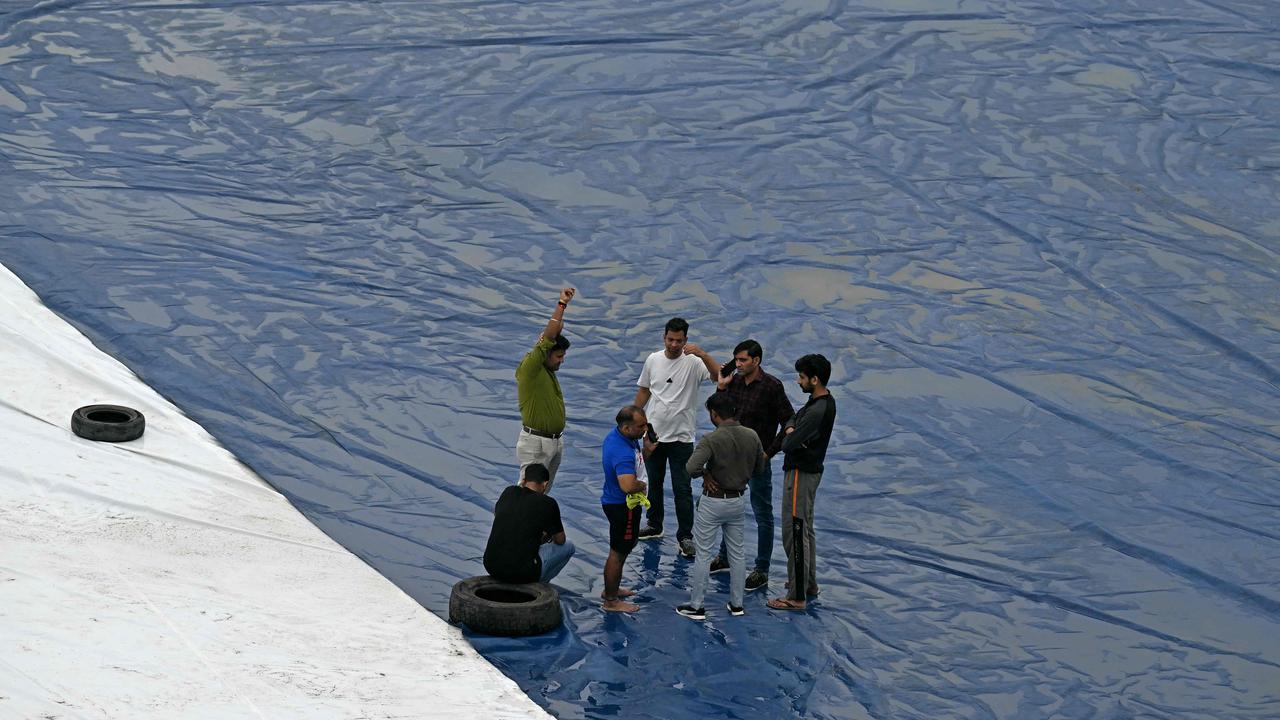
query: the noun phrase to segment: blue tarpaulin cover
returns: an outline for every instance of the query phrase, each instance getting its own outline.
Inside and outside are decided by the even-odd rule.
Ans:
[[[0,1],[0,259],[58,311],[190,414],[326,531],[426,606],[443,615],[452,583],[478,572],[494,499],[515,476],[515,364],[533,343],[564,283],[580,289],[566,316],[571,347],[561,377],[570,418],[565,459],[554,490],[579,553],[561,578],[567,625],[551,636],[517,640],[473,637],[475,645],[554,715],[569,718],[1280,717],[1280,29],[1274,3],[1237,0],[973,2],[963,0],[658,2]],[[687,599],[689,563],[678,558],[673,535],[637,548],[624,572],[643,609],[627,617],[599,611],[606,524],[599,507],[599,446],[671,315],[691,321],[690,339],[726,360],[737,341],[754,336],[798,406],[792,362],[806,351],[828,355],[840,411],[817,506],[819,596],[806,613],[774,613],[752,592],[743,619],[725,616],[725,575],[714,576],[706,624],[686,622],[671,609]],[[780,594],[785,559],[778,543],[769,593]]]

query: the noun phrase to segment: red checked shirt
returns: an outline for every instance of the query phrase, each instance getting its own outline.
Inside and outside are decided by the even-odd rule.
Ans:
[[[734,375],[727,387],[723,390],[734,402],[737,408],[737,418],[742,425],[755,430],[767,455],[771,458],[781,450],[781,427],[795,414],[782,382],[760,369],[758,378],[748,385],[740,375]]]

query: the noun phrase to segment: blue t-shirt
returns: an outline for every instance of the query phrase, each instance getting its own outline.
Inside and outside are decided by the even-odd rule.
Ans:
[[[637,457],[640,452],[638,441],[626,438],[616,427],[604,439],[602,449],[602,467],[604,475],[604,481],[601,499],[602,505],[624,504],[627,499],[618,482],[618,476],[624,474],[637,475]]]

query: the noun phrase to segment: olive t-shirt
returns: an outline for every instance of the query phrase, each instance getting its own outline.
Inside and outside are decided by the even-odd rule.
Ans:
[[[564,399],[556,375],[545,367],[544,363],[555,341],[544,337],[539,339],[533,348],[522,360],[516,371],[518,402],[523,424],[528,427],[547,433],[558,433],[564,430],[566,422]]]

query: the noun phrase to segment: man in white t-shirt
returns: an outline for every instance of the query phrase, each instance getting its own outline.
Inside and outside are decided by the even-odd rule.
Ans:
[[[689,324],[679,317],[669,320],[664,328],[663,349],[648,355],[637,383],[639,387],[634,404],[644,409],[655,434],[657,445],[645,462],[649,482],[648,495],[651,504],[647,516],[647,523],[638,536],[641,541],[662,538],[664,511],[663,484],[667,464],[671,469],[672,491],[678,524],[676,536],[682,556],[693,559],[695,551],[692,535],[694,511],[690,476],[685,466],[693,452],[697,409],[699,405],[698,384],[719,375],[719,365],[706,351],[687,341]]]

